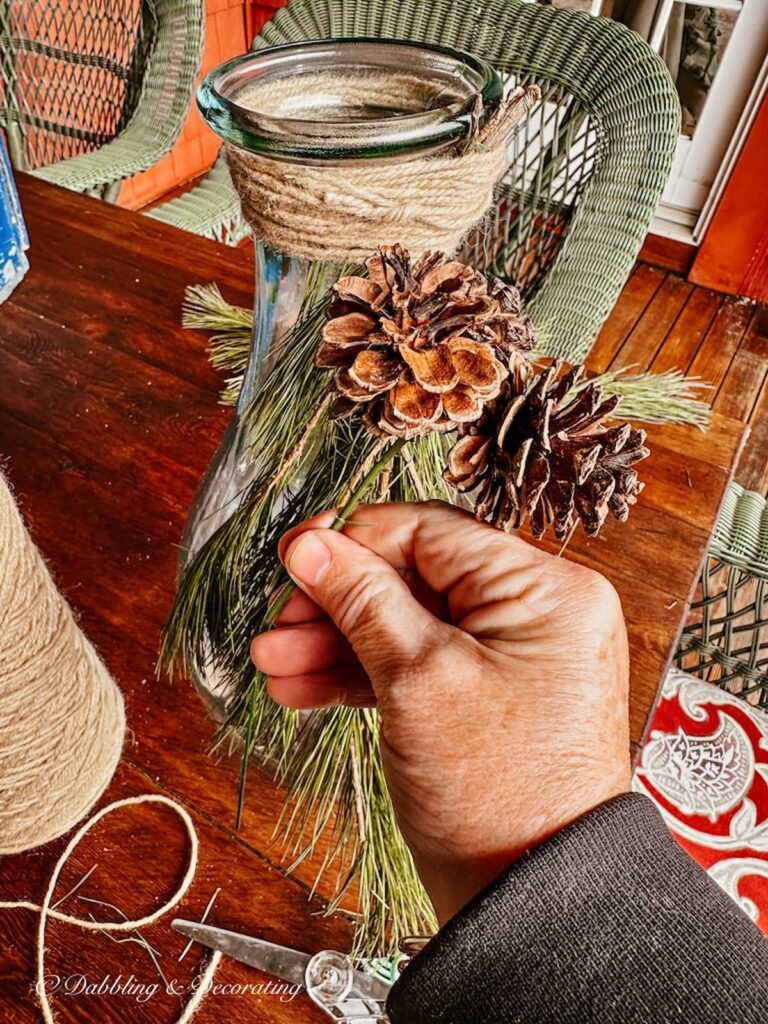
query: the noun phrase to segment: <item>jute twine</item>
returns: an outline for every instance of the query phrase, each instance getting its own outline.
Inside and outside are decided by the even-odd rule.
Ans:
[[[14,853],[34,848],[68,831],[91,807],[109,783],[120,757],[125,726],[123,703],[118,688],[74,620],[71,610],[57,589],[37,549],[26,530],[5,480],[0,476],[0,854]]]
[[[42,905],[26,900],[0,902],[0,909],[22,908],[39,913],[36,955],[36,992],[45,1024],[55,1024],[55,1017],[47,994],[45,964],[45,941],[47,921],[52,919],[90,931],[114,933],[134,933],[137,929],[153,924],[177,905],[184,897],[194,878],[198,859],[199,845],[192,819],[186,810],[174,801],[160,794],[147,794],[113,802],[100,810],[84,824],[72,837],[55,865]],[[86,834],[104,817],[121,808],[148,803],[160,804],[169,807],[181,818],[189,838],[189,856],[185,874],[176,891],[162,906],[143,918],[101,922],[75,916],[55,909],[52,902],[56,886],[62,870],[74,850]],[[209,958],[193,987],[194,991],[176,1024],[187,1024],[199,1008],[207,993],[222,954],[216,950]]]
[[[336,262],[364,260],[378,244],[400,243],[414,256],[429,248],[454,253],[471,228],[480,221],[493,202],[495,187],[508,166],[508,140],[513,126],[541,95],[536,86],[517,90],[496,115],[460,154],[407,159],[398,162],[348,161],[320,164],[294,163],[266,157],[226,143],[224,147],[232,178],[241,202],[242,214],[258,238],[282,253],[303,258]],[[390,97],[378,98],[373,86],[365,92],[369,103],[385,107]]]

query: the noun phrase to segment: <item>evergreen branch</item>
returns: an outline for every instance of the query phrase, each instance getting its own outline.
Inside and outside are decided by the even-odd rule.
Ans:
[[[615,371],[609,371],[590,379],[602,386],[607,394],[620,394],[622,398],[622,417],[653,423],[686,423],[705,430],[710,422],[711,410],[702,393],[711,390],[711,385],[696,377],[688,377],[679,370],[669,370],[659,374],[650,373],[630,374],[631,366]],[[227,387],[221,398],[224,404],[236,404],[250,350],[253,315],[250,310],[231,305],[224,300],[215,284],[187,288],[183,321],[184,326],[216,332],[211,339],[211,360],[215,367],[233,375],[227,379]],[[580,386],[586,386],[586,379]]]
[[[576,391],[593,384],[600,386],[607,395],[619,395],[622,400],[618,410],[622,418],[651,423],[685,423],[706,431],[711,419],[711,407],[701,394],[712,390],[712,386],[697,377],[688,377],[678,370],[669,370],[662,373],[650,373],[630,374],[631,366],[586,378],[576,386]]]

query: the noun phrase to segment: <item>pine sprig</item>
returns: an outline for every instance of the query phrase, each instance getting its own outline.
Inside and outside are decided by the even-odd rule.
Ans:
[[[211,364],[226,375],[225,387],[221,394],[222,405],[236,405],[250,356],[250,346],[253,328],[253,311],[227,302],[223,297],[216,283],[190,286],[186,289],[182,312],[182,327],[210,332],[208,351]]]
[[[687,376],[679,370],[672,369],[659,373],[648,372],[637,374],[631,373],[631,366],[584,379],[577,387],[577,391],[589,385],[598,385],[606,395],[618,395],[621,399],[619,410],[622,418],[650,423],[681,423],[695,426],[706,431],[711,419],[711,408],[704,396],[712,389],[712,385],[696,377]]]

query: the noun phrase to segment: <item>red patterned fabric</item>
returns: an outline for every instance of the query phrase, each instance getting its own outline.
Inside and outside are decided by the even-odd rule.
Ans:
[[[656,802],[675,838],[768,934],[768,714],[751,708],[744,702],[714,686],[679,671],[671,671],[665,682],[633,780],[634,791],[646,794]]]

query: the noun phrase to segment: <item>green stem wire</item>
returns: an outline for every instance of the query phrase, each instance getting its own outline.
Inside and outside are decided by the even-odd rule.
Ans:
[[[398,439],[389,445],[381,454],[362,478],[339,513],[330,529],[337,532],[342,530],[356,510],[371,486],[378,478],[383,470],[406,444],[406,439]],[[246,722],[243,753],[238,790],[238,801],[236,813],[236,827],[240,827],[244,805],[247,773],[253,742],[253,705],[250,701]],[[297,585],[289,580],[283,587],[277,598],[267,611],[263,623],[265,630],[273,626],[279,614],[297,589]]]
[[[369,487],[379,476],[386,466],[405,445],[406,439],[399,439],[390,445],[374,463],[357,486],[344,506],[340,511],[330,529],[337,532],[341,531],[357,509]],[[292,595],[298,587],[293,581],[289,581],[283,588],[265,616],[264,623],[266,627],[272,626]]]

